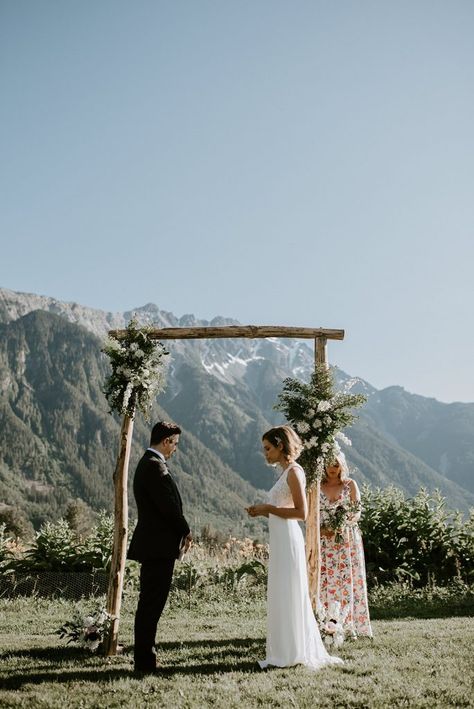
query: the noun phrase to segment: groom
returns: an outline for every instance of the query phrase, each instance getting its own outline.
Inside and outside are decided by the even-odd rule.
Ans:
[[[129,547],[128,558],[141,562],[140,579],[140,593],[135,617],[134,636],[134,668],[136,672],[151,673],[156,671],[155,637],[158,623],[169,593],[175,561],[181,551],[189,548],[192,538],[188,524],[182,513],[182,501],[176,484],[168,469],[166,462],[176,450],[181,430],[176,424],[160,421],[152,428],[150,445],[137,465],[133,485],[134,494],[138,511],[138,521]]]

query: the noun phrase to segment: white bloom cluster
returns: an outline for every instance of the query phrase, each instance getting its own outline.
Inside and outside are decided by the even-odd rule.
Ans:
[[[304,419],[299,421],[295,424],[295,428],[302,438],[304,450],[312,455],[316,454],[316,468],[319,475],[323,474],[325,469],[327,458],[331,456],[335,445],[336,429],[335,431],[336,422],[335,418],[331,415],[333,406],[336,402],[336,397],[314,403],[307,408],[304,415]]]
[[[339,439],[341,442],[348,446],[351,446],[352,444],[351,440],[341,431],[338,431],[335,436],[335,438]]]
[[[296,427],[298,432],[301,434],[304,434],[310,431],[310,425],[305,421],[301,421],[299,422],[298,422]]]
[[[355,418],[350,409],[361,405],[365,399],[364,395],[335,391],[331,372],[325,366],[317,366],[309,385],[292,378],[285,380],[283,390],[279,397],[280,402],[277,408],[284,412],[288,421],[293,425],[302,439],[303,447],[301,462],[306,471],[309,484],[323,476],[327,465],[332,462],[340,451],[339,442],[350,445],[350,440],[340,431],[352,423]]]
[[[148,338],[147,331],[138,329],[133,320],[129,325],[126,339],[119,342],[113,338],[109,338],[102,349],[111,358],[112,372],[107,381],[105,393],[112,410],[124,414],[133,415],[137,407],[146,415],[157,393],[162,389],[164,382],[163,356],[167,354],[160,342]]]
[[[312,458],[318,477],[323,477],[327,463],[339,454],[341,450],[338,441],[351,446],[350,439],[338,430],[338,421],[337,406],[341,404],[342,392],[338,392],[333,396],[324,400],[312,402],[304,411],[303,418],[295,423],[295,427],[303,442],[303,449]]]
[[[111,619],[111,617],[106,611],[102,609],[94,616],[86,616],[83,621],[82,635],[79,642],[83,647],[87,647],[92,652],[98,649],[104,638],[104,631]]]
[[[331,601],[327,608],[318,602],[317,617],[320,630],[323,641],[327,648],[332,647],[340,647],[344,641],[346,633],[346,621],[350,608],[350,604],[346,604],[343,610],[339,601]]]
[[[74,612],[72,620],[68,621],[57,631],[61,638],[68,638],[67,643],[76,642],[81,646],[88,649],[92,652],[96,651],[103,642],[112,622],[116,618],[100,607],[92,614],[84,617],[77,608]]]

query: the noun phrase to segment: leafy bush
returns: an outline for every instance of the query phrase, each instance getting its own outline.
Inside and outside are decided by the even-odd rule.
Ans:
[[[57,523],[46,522],[36,534],[34,544],[25,554],[22,566],[28,570],[41,570],[60,571],[68,569],[75,570],[82,566],[78,553],[80,554],[75,533],[64,519],[60,519]]]
[[[459,513],[453,513],[445,509],[445,500],[438,491],[431,494],[422,489],[412,499],[405,499],[401,491],[393,487],[383,490],[364,487],[363,492],[363,513],[360,525],[363,536],[368,580],[370,585],[406,581],[417,587],[436,584],[443,585],[456,578],[469,583],[474,582],[474,514],[465,522]]]
[[[267,569],[265,564],[261,561],[257,559],[249,559],[238,565],[230,565],[217,568],[214,577],[214,583],[222,585],[229,590],[235,590],[245,582],[246,585],[266,585],[266,581]]]
[[[83,543],[82,556],[84,563],[95,569],[109,569],[111,560],[113,536],[114,530],[114,520],[113,516],[105,512],[101,512],[97,523],[90,534],[85,539]]]
[[[94,569],[107,569],[110,563],[113,529],[113,520],[111,516],[105,513],[101,513],[97,524],[85,539],[78,538],[75,531],[66,520],[62,519],[54,523],[50,522],[45,522],[36,534],[32,546],[25,551],[20,558],[9,557],[3,565],[6,570],[28,573],[42,571],[90,571]]]

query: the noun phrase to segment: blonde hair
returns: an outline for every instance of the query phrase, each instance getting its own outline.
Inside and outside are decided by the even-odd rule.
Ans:
[[[335,457],[334,459],[339,465],[340,469],[338,477],[341,482],[343,482],[349,478],[349,470],[347,462],[344,454],[341,450]],[[324,483],[327,479],[327,467],[331,466],[327,465],[324,472],[321,482]]]
[[[284,425],[282,426],[274,427],[262,435],[262,440],[267,440],[272,445],[276,447],[281,443],[285,457],[289,460],[296,460],[300,455],[303,449],[303,444],[297,433],[288,425]]]

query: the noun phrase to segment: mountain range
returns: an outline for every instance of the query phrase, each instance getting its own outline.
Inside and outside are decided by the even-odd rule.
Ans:
[[[91,509],[112,508],[112,476],[117,453],[120,421],[110,414],[102,390],[110,366],[101,348],[108,329],[124,328],[133,315],[142,323],[162,327],[180,327],[239,324],[234,320],[216,318],[209,323],[187,315],[179,318],[151,303],[126,313],[109,313],[49,297],[0,289],[0,509],[18,508],[37,527],[45,520],[59,517],[73,500],[82,499]],[[222,530],[258,537],[262,531],[261,522],[249,519],[243,509],[272,485],[274,474],[260,453],[261,432],[281,421],[281,415],[273,408],[285,377],[308,378],[314,362],[312,349],[306,342],[270,338],[263,340],[231,339],[166,341],[171,354],[166,389],[160,394],[153,416],[174,419],[183,427],[182,444],[172,462],[193,528],[208,524]],[[397,385],[379,391],[365,381],[334,368],[336,381],[368,396],[355,425],[347,432],[354,444],[345,451],[356,481],[382,487],[394,484],[411,497],[422,486],[430,490],[438,488],[446,498],[448,507],[466,512],[474,503],[474,404],[446,404],[409,393]],[[137,415],[130,473],[148,441],[149,424]]]

